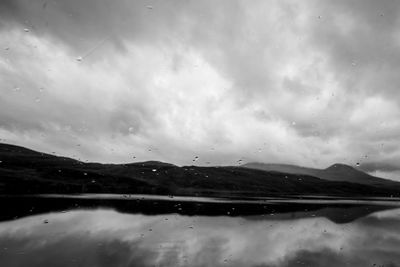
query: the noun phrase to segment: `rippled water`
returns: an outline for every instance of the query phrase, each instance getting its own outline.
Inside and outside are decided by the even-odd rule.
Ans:
[[[355,266],[400,266],[400,208],[383,206],[344,206],[332,208],[326,206],[308,211],[252,215],[245,216],[226,214],[219,214],[211,216],[201,216],[172,213],[145,215],[135,210],[134,213],[121,212],[110,206],[87,207],[75,206],[66,210],[50,211],[28,214],[15,219],[9,219],[0,223],[0,266],[170,266]],[[361,210],[368,212],[358,212],[359,216],[345,222],[334,218],[340,218],[340,214],[355,213]],[[231,206],[224,206],[227,210]]]

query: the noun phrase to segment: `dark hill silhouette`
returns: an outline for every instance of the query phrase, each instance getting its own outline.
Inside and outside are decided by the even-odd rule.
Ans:
[[[397,186],[400,184],[397,182],[372,176],[366,173],[356,169],[351,166],[343,164],[336,163],[325,169],[319,169],[302,167],[294,165],[282,164],[275,164],[253,163],[248,163],[241,166],[243,167],[268,171],[285,172],[283,173],[299,174],[308,175],[331,181],[343,181],[362,184],[368,185],[383,186]]]
[[[400,196],[400,186],[396,183],[390,187],[384,184],[370,185],[338,181],[327,181],[310,175],[259,170],[250,168],[225,166],[221,167],[176,166],[168,163],[152,162],[146,162],[126,164],[113,164],[85,163],[72,159],[38,152],[14,145],[0,144],[0,194],[72,193],[109,193],[132,194],[150,194],[233,197],[249,197],[303,195],[361,196]]]

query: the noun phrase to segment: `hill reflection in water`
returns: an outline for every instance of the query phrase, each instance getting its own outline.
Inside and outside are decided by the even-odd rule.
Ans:
[[[338,223],[316,213],[312,218],[300,213],[290,213],[292,217],[266,216],[257,215],[247,216],[192,216],[180,214],[159,214],[150,215],[121,213],[113,208],[78,208],[73,210],[42,213],[0,223],[0,266],[178,266],[364,266],[399,266],[400,260],[400,208],[393,208],[375,212],[346,223]],[[336,207],[333,211],[341,213],[350,211]]]

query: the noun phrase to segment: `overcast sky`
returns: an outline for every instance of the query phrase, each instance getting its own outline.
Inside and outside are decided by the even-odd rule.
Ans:
[[[336,162],[346,163],[385,177],[400,177],[400,3],[396,1],[320,1],[203,1],[55,0],[0,0],[0,137],[2,142],[17,144],[34,149],[91,161],[120,162],[159,160],[181,165],[238,164],[238,160],[296,164],[324,168]]]

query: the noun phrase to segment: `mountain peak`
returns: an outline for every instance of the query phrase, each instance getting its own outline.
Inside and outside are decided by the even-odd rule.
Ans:
[[[346,171],[352,171],[356,170],[355,168],[349,165],[344,164],[340,163],[336,163],[332,165],[325,169],[326,170],[335,171],[333,170],[339,171],[337,170]]]

